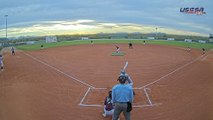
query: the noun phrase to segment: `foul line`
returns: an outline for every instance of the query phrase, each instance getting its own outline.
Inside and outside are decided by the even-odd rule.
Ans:
[[[42,61],[36,58],[31,55],[27,54],[28,53],[23,52],[24,54],[30,57],[36,61],[41,63],[49,67],[62,74],[72,79],[85,85],[92,88],[96,88],[91,85],[76,78],[62,71],[57,68],[50,65],[49,64]]]

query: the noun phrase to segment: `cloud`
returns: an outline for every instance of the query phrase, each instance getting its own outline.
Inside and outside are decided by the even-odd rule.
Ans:
[[[0,9],[0,16],[2,16],[0,22],[0,29],[4,29],[5,25],[4,15],[8,13],[8,25],[9,29],[16,28],[16,30],[26,27],[29,28],[35,25],[41,25],[49,30],[48,25],[51,26],[57,24],[57,27],[61,27],[65,25],[68,25],[67,29],[73,25],[72,28],[75,28],[74,25],[83,25],[82,28],[87,27],[88,29],[84,29],[87,33],[91,25],[95,26],[99,28],[112,29],[123,30],[124,25],[119,29],[120,25],[128,23],[136,25],[134,30],[136,29],[140,30],[141,29],[138,25],[161,27],[176,29],[187,31],[203,33],[206,34],[213,33],[213,22],[213,14],[210,12],[213,11],[212,4],[213,6],[213,1],[206,1],[198,0],[194,1],[170,0],[104,0],[65,0],[61,1],[55,0],[23,0],[19,1],[15,0],[1,0]],[[189,7],[193,7],[200,6],[205,7],[207,14],[202,16],[192,15],[183,14],[179,12],[180,7]],[[83,22],[77,20],[84,20]],[[101,23],[106,23],[105,25]],[[58,24],[55,22],[59,22]],[[91,20],[93,21],[86,21]]]
[[[87,20],[89,19],[85,20],[65,21],[42,21],[35,23],[30,23],[26,25],[28,26],[22,27],[21,26],[10,28],[8,31],[8,35],[16,37],[21,36],[33,36],[37,35],[42,36],[51,35],[58,34],[56,35],[71,34],[87,34],[102,33],[100,32],[106,33],[110,33],[123,32],[132,33],[136,32],[145,33],[151,33],[156,32],[156,26],[145,25],[129,23],[117,23],[103,22],[92,20]],[[158,31],[157,32],[172,34],[179,34],[198,35],[205,35],[199,33],[187,31],[178,30],[170,28],[160,27],[158,27]],[[3,29],[0,35],[4,36]]]

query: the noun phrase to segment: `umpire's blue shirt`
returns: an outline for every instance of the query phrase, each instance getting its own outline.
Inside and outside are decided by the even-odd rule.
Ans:
[[[112,89],[112,101],[113,103],[122,102],[132,102],[133,100],[133,93],[132,86],[128,84],[119,84],[115,85]]]

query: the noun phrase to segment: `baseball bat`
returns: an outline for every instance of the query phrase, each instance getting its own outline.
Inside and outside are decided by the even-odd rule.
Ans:
[[[128,65],[128,61],[127,60],[123,69],[124,72],[125,70],[126,69]]]

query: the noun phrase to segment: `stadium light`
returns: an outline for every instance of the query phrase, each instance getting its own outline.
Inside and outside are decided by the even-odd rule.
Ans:
[[[6,41],[7,39],[7,19],[8,15],[5,15],[6,25]]]

